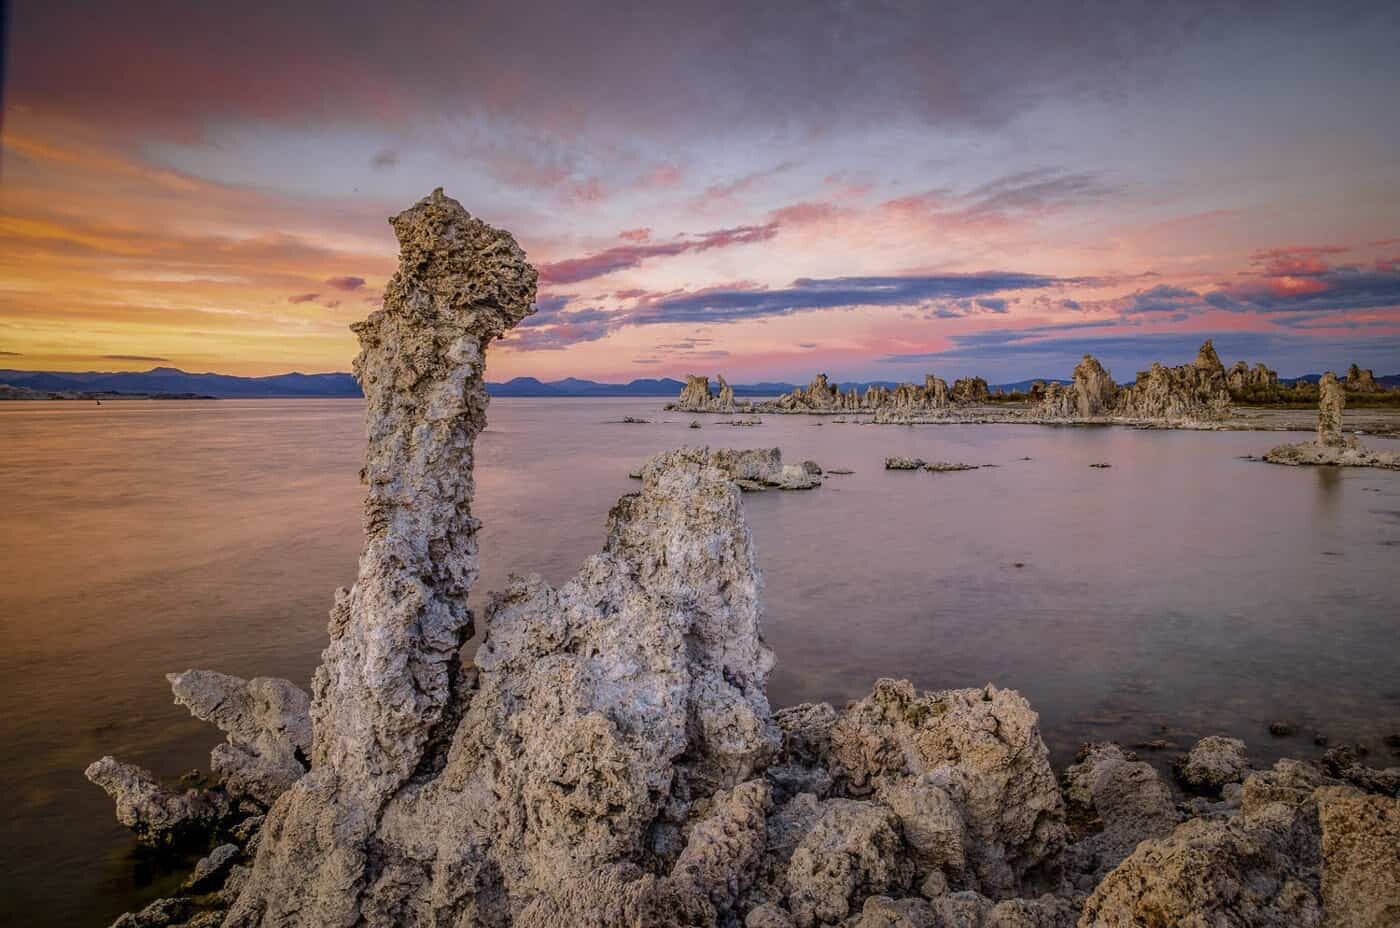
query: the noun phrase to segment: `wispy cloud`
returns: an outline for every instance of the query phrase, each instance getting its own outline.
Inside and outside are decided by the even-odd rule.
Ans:
[[[540,283],[557,285],[576,283],[638,266],[650,258],[673,256],[765,241],[774,237],[779,229],[776,222],[758,226],[744,226],[713,231],[691,236],[684,236],[664,242],[653,242],[633,236],[626,244],[615,246],[586,256],[543,264],[539,267]]]

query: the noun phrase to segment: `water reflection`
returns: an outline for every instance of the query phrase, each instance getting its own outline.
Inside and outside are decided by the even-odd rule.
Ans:
[[[758,428],[686,427],[690,417],[660,415],[654,401],[494,401],[478,453],[478,513],[484,522],[477,604],[512,571],[535,571],[560,584],[602,543],[605,515],[617,497],[636,488],[626,474],[653,451],[682,444],[781,445],[788,457],[855,469],[810,493],[749,495],[744,500],[766,580],[764,633],[779,657],[769,690],[775,704],[859,697],[878,675],[905,676],[926,688],[996,683],[1021,689],[1034,702],[1058,764],[1084,739],[1187,745],[1199,735],[1221,731],[1247,738],[1257,759],[1311,753],[1314,730],[1338,740],[1378,739],[1400,729],[1400,689],[1392,685],[1399,600],[1394,551],[1400,540],[1400,473],[1276,467],[1236,459],[1278,443],[1278,434],[979,427],[883,428],[769,416]],[[171,704],[163,673],[194,666],[307,681],[322,649],[333,588],[352,581],[360,539],[358,470],[363,439],[360,404],[347,401],[0,405],[0,480],[13,489],[0,515],[0,793],[14,800],[0,824],[0,922],[99,925],[178,882],[178,870],[133,852],[104,795],[81,779],[82,767],[108,752],[172,776],[205,764],[218,735]],[[895,454],[999,466],[950,474],[884,472],[882,458]],[[1263,731],[1277,717],[1298,725],[1298,738],[1272,741]],[[656,420],[649,426],[616,424],[625,413]]]

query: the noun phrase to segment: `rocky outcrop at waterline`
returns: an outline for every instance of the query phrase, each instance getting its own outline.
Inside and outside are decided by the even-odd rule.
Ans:
[[[1349,368],[1344,384],[1345,390],[1360,393],[1377,393],[1382,392],[1382,387],[1375,381],[1373,371],[1369,369],[1362,369],[1354,363]]]
[[[1119,390],[1110,373],[1091,355],[1085,354],[1074,370],[1071,384],[1040,384],[1040,401],[1032,408],[1032,416],[1053,419],[1078,419],[1085,420],[1100,419],[1113,413]]]
[[[1250,368],[1245,361],[1237,361],[1226,374],[1226,384],[1232,398],[1238,401],[1243,401],[1257,395],[1266,394],[1279,386],[1278,374],[1261,362]]]
[[[687,381],[676,402],[667,407],[678,411],[732,413],[737,409],[732,387],[728,384],[722,375],[718,375],[718,395],[712,394],[708,376],[687,375]]]
[[[1211,342],[1206,340],[1192,364],[1169,368],[1155,362],[1149,370],[1139,373],[1135,382],[1121,391],[1116,406],[1116,415],[1134,419],[1173,421],[1217,421],[1229,417],[1231,399],[1224,368]]]
[[[1343,434],[1343,417],[1346,401],[1346,391],[1333,372],[1327,371],[1319,381],[1319,408],[1316,441],[1276,446],[1264,455],[1263,460],[1270,463],[1297,466],[1306,465],[1371,467],[1400,470],[1400,453],[1367,449],[1356,436]]]
[[[558,589],[537,576],[515,577],[487,601],[483,636],[468,667],[458,652],[475,625],[464,604],[477,576],[472,461],[487,402],[481,377],[484,347],[532,309],[534,274],[509,236],[480,223],[439,192],[394,219],[403,254],[383,309],[357,328],[363,349],[355,368],[367,395],[366,538],[355,586],[336,595],[327,645],[311,691],[308,765],[265,811],[249,799],[218,826],[188,895],[154,904],[122,924],[154,926],[422,926],[504,928],[639,926],[912,928],[1205,924],[1293,925],[1323,913],[1342,925],[1382,924],[1400,867],[1386,856],[1400,799],[1358,789],[1310,765],[1249,775],[1240,802],[1178,825],[1154,771],[1122,752],[1096,748],[1060,788],[1029,702],[995,685],[922,693],[907,681],[879,680],[869,695],[840,709],[819,702],[772,711],[765,690],[775,659],[762,638],[761,580],[735,477],[743,453],[685,449],[658,454],[643,467],[641,490],[621,498],[608,516],[604,548]],[[240,760],[225,769],[296,772],[279,762],[301,736],[294,692],[263,699],[255,682],[187,672],[172,681],[189,707],[223,727]],[[227,712],[210,700],[219,691],[236,701]]]

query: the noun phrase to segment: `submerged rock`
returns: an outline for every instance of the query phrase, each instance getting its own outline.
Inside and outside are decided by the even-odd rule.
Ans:
[[[228,735],[227,742],[212,749],[211,770],[222,778],[224,786],[234,798],[250,797],[265,805],[269,805],[306,772],[312,737],[308,694],[288,681],[275,678],[244,679],[207,670],[192,670],[167,676],[178,704],[185,705],[196,718],[213,723]]]
[[[164,848],[200,840],[207,836],[230,813],[230,804],[223,792],[195,789],[176,791],[162,785],[151,772],[141,767],[116,761],[112,756],[106,756],[90,765],[85,771],[86,779],[105,790],[115,803],[118,821],[133,831],[140,842],[151,847]]]
[[[923,469],[930,472],[954,472],[978,469],[978,466],[955,462],[931,462],[924,464]]]

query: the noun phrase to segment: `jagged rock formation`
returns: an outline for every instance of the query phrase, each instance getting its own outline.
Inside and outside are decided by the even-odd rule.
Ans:
[[[177,703],[187,706],[194,717],[213,723],[228,735],[227,742],[216,747],[211,754],[211,770],[222,779],[225,789],[236,798],[248,797],[268,806],[306,772],[312,737],[308,694],[288,681],[274,678],[243,679],[211,671],[191,670],[181,674],[167,674]]]
[[[230,803],[222,792],[197,789],[173,790],[161,784],[149,770],[133,765],[119,762],[109,755],[88,766],[84,772],[87,779],[104,790],[114,800],[118,822],[132,830],[143,845],[160,848],[171,847],[205,836],[230,813]]]
[[[1032,408],[1032,415],[1045,418],[1094,419],[1111,415],[1118,395],[1118,388],[1110,373],[1091,355],[1085,354],[1073,372],[1071,385],[1047,384],[1040,382],[1040,401]]]
[[[764,411],[781,412],[815,411],[822,412],[860,409],[862,405],[862,399],[853,388],[844,394],[835,386],[830,384],[825,373],[819,373],[806,388],[798,388],[779,397],[776,401],[758,405]]]
[[[780,448],[753,449],[700,449],[699,453],[705,457],[707,465],[718,469],[735,481],[742,490],[759,490],[770,488],[794,490],[811,489],[821,485],[822,469],[814,461],[805,461],[799,465],[783,464]]]
[[[707,376],[687,375],[687,381],[675,403],[667,407],[678,411],[734,413],[737,408],[732,388],[721,374],[717,376],[719,388],[717,396],[711,393],[709,380]]]
[[[602,552],[555,590],[538,576],[514,577],[488,601],[484,634],[470,668],[463,669],[458,650],[473,629],[464,603],[476,576],[472,441],[485,422],[482,352],[490,341],[532,309],[534,273],[507,234],[484,226],[439,192],[394,219],[404,253],[382,309],[357,328],[364,348],[355,369],[367,393],[366,544],[352,591],[339,593],[329,627],[330,643],[314,679],[309,769],[274,801],[265,818],[251,813],[225,830],[186,891],[192,895],[157,903],[118,921],[124,928],[434,926],[434,928],[1068,928],[1198,925],[1382,925],[1393,913],[1400,863],[1393,854],[1400,800],[1356,790],[1393,787],[1391,775],[1337,752],[1329,769],[1287,761],[1248,779],[1205,815],[1174,827],[1175,814],[1151,770],[1113,746],[1096,745],[1067,776],[1069,824],[1036,716],[1023,697],[995,686],[922,693],[907,681],[879,680],[869,695],[841,709],[813,703],[770,712],[765,686],[774,658],[761,638],[761,581],[734,474],[773,465],[776,452],[695,449],[659,453],[642,468],[642,490],[623,497],[610,513]],[[183,702],[228,731],[237,777],[282,758],[300,731],[295,692],[262,699],[257,681],[184,673],[174,681]],[[133,822],[180,818],[203,794],[174,798],[107,758],[95,765],[94,780],[118,784],[119,813]],[[126,816],[120,798],[138,792],[153,800]],[[224,708],[211,700],[225,692],[234,701]]]
[[[1335,375],[1329,370],[1322,377],[1319,383],[1319,414],[1317,430],[1317,444],[1324,447],[1343,447],[1346,443],[1342,430],[1345,403],[1345,391],[1339,384]]]
[[[807,387],[794,390],[771,402],[755,404],[755,410],[778,413],[813,413],[872,412],[891,421],[943,413],[958,405],[967,405],[986,402],[990,395],[985,379],[978,377],[958,379],[951,391],[945,381],[931,374],[926,375],[923,384],[903,383],[892,389],[878,384],[871,384],[862,395],[853,387],[843,392],[822,373],[817,375]]]
[[[967,377],[955,380],[951,392],[953,402],[958,405],[970,405],[984,403],[990,399],[990,393],[986,379],[979,377]]]
[[[1327,371],[1319,381],[1319,412],[1316,441],[1276,446],[1265,454],[1263,460],[1274,464],[1374,467],[1385,469],[1400,469],[1400,453],[1368,450],[1354,435],[1346,436],[1342,430],[1346,393],[1333,372]]]
[[[1245,361],[1238,361],[1226,372],[1227,387],[1233,399],[1240,400],[1263,394],[1278,387],[1279,382],[1277,373],[1261,362],[1251,369]]]
[[[231,925],[294,919],[307,924],[340,924],[355,921],[378,852],[375,831],[392,797],[440,762],[446,730],[459,718],[465,682],[456,652],[474,630],[465,597],[476,577],[476,520],[471,516],[473,441],[485,423],[484,353],[486,345],[534,310],[536,274],[510,235],[476,220],[439,190],[390,220],[400,244],[400,268],[386,288],[384,307],[353,327],[362,345],[353,369],[366,394],[365,545],[355,586],[338,594],[329,629],[331,640],[314,680],[311,713],[314,730],[311,771],[274,805],[264,829],[252,877],[230,916]]]
[[[1211,343],[1208,339],[1202,346],[1195,361],[1189,365],[1167,368],[1157,362],[1147,371],[1139,373],[1135,382],[1119,393],[1115,414],[1124,417],[1157,420],[1210,421],[1224,419],[1229,415],[1231,399],[1226,380],[1225,370]]]
[[[1382,391],[1380,385],[1375,381],[1373,371],[1369,369],[1362,369],[1354,363],[1349,368],[1344,385],[1345,390],[1361,393],[1377,393]]]

